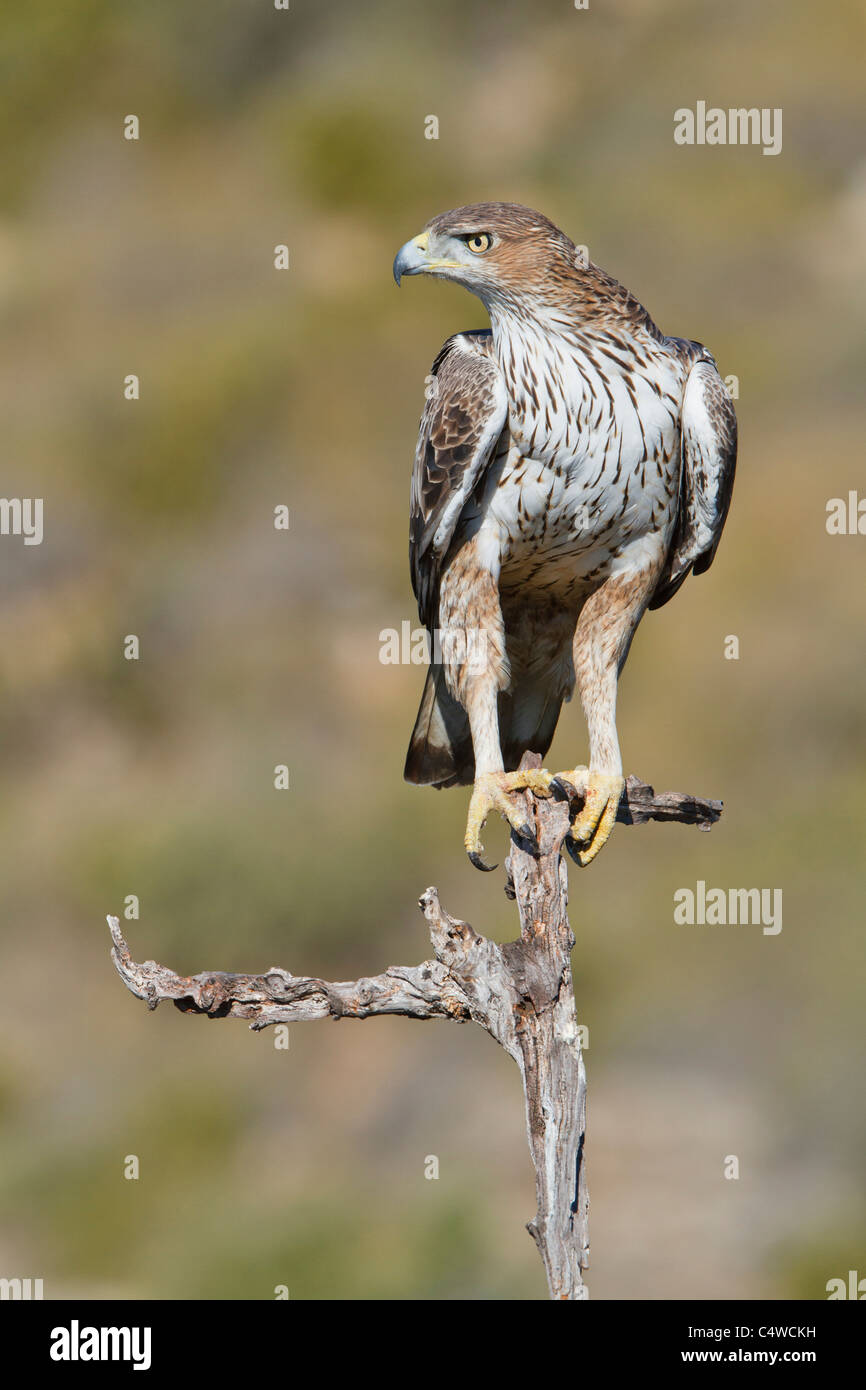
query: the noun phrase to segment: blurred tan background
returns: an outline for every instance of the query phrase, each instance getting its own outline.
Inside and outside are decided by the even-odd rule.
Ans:
[[[439,210],[497,197],[540,207],[641,298],[664,331],[703,340],[740,384],[741,460],[731,517],[715,567],[642,625],[621,685],[619,725],[626,767],[658,786],[725,798],[725,822],[709,836],[680,827],[620,829],[591,871],[570,870],[577,1000],[588,1029],[592,1298],[824,1298],[827,1279],[866,1269],[863,1078],[864,537],[827,535],[826,501],[863,485],[864,274],[863,9],[856,3],[634,0],[408,4],[294,1],[286,14],[259,0],[12,6],[2,16],[0,271],[3,495],[45,498],[45,543],[0,538],[2,997],[0,1001],[0,1275],[44,1278],[46,1296],[269,1298],[284,1283],[294,1298],[544,1298],[543,1270],[523,1224],[535,1211],[518,1073],[490,1039],[473,1029],[385,1020],[292,1027],[288,1053],[239,1024],[144,1010],[115,979],[104,918],[137,893],[142,917],[125,925],[133,952],[187,971],[270,967],[346,980],[430,953],[416,898],[435,882],[449,911],[503,940],[517,929],[500,877],[477,875],[461,852],[468,793],[416,790],[400,779],[424,672],[379,663],[379,631],[416,618],[406,567],[408,482],[425,372],[447,334],[486,323],[482,306],[452,286],[390,280],[394,251]],[[784,108],[783,151],[675,146],[672,112],[697,103]],[[672,893],[701,879],[711,886],[782,888],[784,928],[674,926]],[[548,765],[585,759],[583,719],[567,707]],[[273,790],[274,764],[291,767],[291,791]],[[273,507],[291,507],[291,532],[273,530]],[[140,141],[121,138],[126,114],[140,116]],[[506,831],[493,824],[486,841],[501,861]],[[123,400],[126,374],[140,375],[141,400]],[[127,633],[140,636],[141,660],[123,660]],[[290,246],[291,269],[273,269],[276,244]],[[123,1180],[127,1154],[139,1155],[140,1181]],[[723,659],[729,634],[740,637],[740,660]],[[426,1156],[439,1157],[440,1180],[424,1180]],[[739,1181],[722,1176],[729,1154],[740,1158]]]

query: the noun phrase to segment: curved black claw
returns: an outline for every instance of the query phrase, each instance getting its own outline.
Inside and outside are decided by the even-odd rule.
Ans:
[[[522,824],[515,832],[521,840],[526,842],[537,852],[539,848],[535,831],[528,821]]]
[[[468,857],[473,866],[484,872],[493,872],[499,865],[487,865],[478,853],[473,851],[467,851]]]
[[[572,860],[580,867],[585,867],[581,862],[579,856],[580,850],[585,849],[585,845],[580,845],[569,832],[564,841],[565,847]]]
[[[576,796],[576,790],[572,784],[568,783],[558,776],[554,776],[551,780],[550,786],[561,794],[565,799],[572,800]]]

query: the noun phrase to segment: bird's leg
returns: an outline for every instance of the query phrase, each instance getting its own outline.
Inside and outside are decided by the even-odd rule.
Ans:
[[[655,565],[635,572],[623,572],[607,580],[585,603],[578,618],[573,647],[573,657],[578,688],[588,727],[590,750],[589,768],[563,775],[584,793],[583,805],[571,827],[569,848],[579,865],[586,866],[596,857],[611,835],[625,784],[616,726],[617,681],[635,631],[658,575]]]
[[[521,838],[535,842],[534,827],[527,821],[525,809],[511,798],[510,793],[527,789],[544,796],[550,795],[552,775],[544,770],[504,771],[499,738],[497,692],[489,683],[477,682],[468,693],[466,707],[471,729],[476,763],[476,773],[469,809],[464,843],[470,861],[479,869],[489,870],[497,866],[487,866],[482,857],[484,851],[479,837],[491,811],[497,811]]]
[[[497,576],[484,564],[482,538],[480,533],[457,551],[443,575],[440,593],[440,635],[445,675],[449,690],[465,709],[469,722],[475,762],[475,779],[469,807],[464,845],[472,864],[487,871],[482,855],[481,833],[491,811],[497,811],[521,838],[535,842],[535,831],[528,821],[524,806],[512,799],[510,793],[529,789],[540,795],[550,795],[551,774],[537,770],[505,773],[501,749],[498,710],[499,693],[508,687],[510,676]]]

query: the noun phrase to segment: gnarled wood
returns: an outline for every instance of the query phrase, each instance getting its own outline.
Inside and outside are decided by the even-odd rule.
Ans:
[[[260,975],[213,972],[184,977],[153,961],[134,962],[116,917],[109,917],[114,965],[128,989],[152,1008],[169,999],[182,1011],[248,1019],[251,1029],[328,1017],[361,1019],[393,1013],[419,1019],[441,1018],[478,1023],[506,1050],[520,1068],[525,1094],[528,1141],[536,1175],[537,1212],[528,1226],[541,1254],[552,1298],[570,1300],[587,1297],[582,1275],[588,1261],[588,1197],[585,1168],[586,1080],[577,1024],[570,962],[574,939],[567,917],[568,886],[562,848],[581,788],[575,787],[573,798],[558,794],[544,800],[525,793],[530,821],[534,818],[537,846],[522,844],[514,834],[506,866],[506,894],[518,903],[520,938],[502,945],[487,939],[443,910],[436,888],[428,888],[418,903],[428,924],[433,958],[413,967],[391,967],[379,975],[347,983],[295,976],[277,966]],[[617,819],[629,825],[671,819],[707,830],[721,815],[723,804],[676,793],[660,794],[635,778],[628,778]],[[539,767],[542,759],[527,753],[521,766]]]

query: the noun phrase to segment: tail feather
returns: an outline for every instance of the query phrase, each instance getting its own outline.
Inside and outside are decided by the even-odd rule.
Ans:
[[[419,785],[432,785],[439,787],[470,784],[474,779],[474,757],[469,722],[463,707],[448,693],[442,664],[434,663],[429,667],[415,726],[411,737],[404,770],[404,780]]]
[[[476,774],[469,721],[464,709],[449,693],[441,664],[432,664],[429,669],[404,768],[404,780],[419,785],[431,785],[441,788],[472,783]],[[564,696],[540,685],[527,683],[499,698],[500,740],[505,770],[517,770],[524,752],[531,750],[545,757],[552,743]]]
[[[500,739],[505,770],[517,770],[525,752],[532,751],[544,758],[552,743],[563,701],[563,695],[541,685],[527,683],[517,685],[513,692],[500,698]]]

